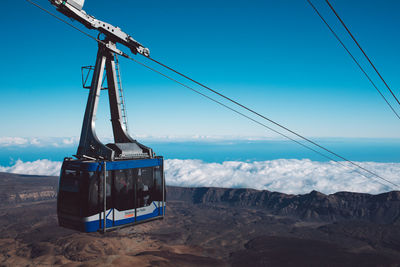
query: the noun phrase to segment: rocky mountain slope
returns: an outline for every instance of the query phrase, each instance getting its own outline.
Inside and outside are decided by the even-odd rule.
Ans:
[[[302,195],[289,195],[280,193],[247,189],[200,188],[167,187],[167,210],[165,219],[121,229],[104,234],[96,233],[81,233],[58,226],[56,210],[57,177],[26,176],[0,173],[0,266],[152,266],[373,266],[400,266],[399,192],[392,192],[376,195],[343,192],[330,195],[313,192]]]
[[[325,195],[314,190],[308,194],[300,195],[291,195],[275,192],[246,189],[204,188],[192,188],[170,187],[169,186],[167,196],[169,200],[180,200],[189,202],[195,204],[205,203],[212,204],[223,204],[244,207],[255,207],[264,209],[276,215],[289,216],[309,221],[319,221],[330,222],[346,220],[362,220],[377,223],[396,224],[400,224],[400,191],[395,191],[376,195],[346,192],[340,192],[329,195]]]
[[[57,189],[58,179],[57,177],[24,175],[5,173],[0,173],[0,206],[22,203],[55,199],[57,194]]]
[[[392,224],[400,224],[400,191],[394,191],[376,195],[347,192],[340,192],[330,195],[326,195],[316,191],[301,195],[292,195],[275,192],[246,189],[208,188],[204,187],[196,188],[173,187],[169,186],[167,190],[167,201],[185,201],[192,204],[221,204],[242,207],[260,208],[268,211],[275,215],[288,216],[308,221],[314,221],[331,222],[347,220],[361,220],[375,223]],[[0,173],[0,205],[5,205],[36,201],[42,201],[56,198],[58,177],[36,176]]]

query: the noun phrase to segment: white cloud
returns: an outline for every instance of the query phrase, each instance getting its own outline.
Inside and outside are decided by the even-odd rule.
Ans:
[[[271,140],[279,141],[279,138],[269,138],[253,136],[249,136],[205,135],[157,135],[137,134],[132,137],[145,142],[149,141],[170,142],[181,142],[186,141],[203,142],[226,141],[262,141]],[[0,137],[0,147],[65,147],[77,145],[79,141],[79,137]],[[109,136],[99,136],[103,143],[113,142],[113,138]]]
[[[28,138],[18,137],[0,137],[0,147],[56,147],[63,147],[75,145],[79,142],[77,137],[62,138],[54,137],[32,137]]]
[[[39,146],[41,143],[39,139],[37,138],[32,138],[29,143],[32,145],[37,146]]]
[[[150,141],[173,142],[182,142],[186,141],[201,142],[225,141],[281,141],[286,139],[278,137],[253,136],[235,135],[197,135],[199,134],[193,135],[160,135],[138,134],[134,134],[132,138],[144,141]]]
[[[22,162],[21,160],[17,160],[15,164],[12,166],[8,167],[4,167],[0,166],[0,172],[5,172],[22,174],[37,175],[46,175],[55,176],[59,175],[61,167],[61,162],[57,162],[48,160],[46,159],[42,159],[44,160],[38,160],[31,162]]]
[[[25,138],[17,137],[0,137],[0,146],[9,146],[18,145],[16,146],[24,145],[28,144],[29,140]]]
[[[340,191],[348,191],[370,193],[374,194],[394,190],[372,180],[362,176],[352,168],[345,167],[333,162],[317,162],[306,159],[301,160],[293,159],[281,159],[268,161],[248,162],[229,161],[221,163],[208,163],[198,160],[183,160],[173,159],[165,161],[165,173],[167,184],[177,186],[200,187],[250,188],[296,194],[301,194],[316,190],[326,194],[334,193]],[[0,167],[0,172],[45,175],[58,175],[61,167],[61,162],[55,162],[47,160],[39,160],[31,162],[23,162],[18,160],[12,167]],[[366,168],[395,183],[400,184],[400,163],[386,163],[364,162],[359,164]]]
[[[63,144],[68,145],[72,145],[76,143],[77,141],[77,139],[75,138],[64,138],[62,141]]]
[[[166,161],[165,168],[167,184],[179,186],[206,186],[236,188],[250,188],[296,194],[306,193],[315,190],[328,194],[340,191],[347,191],[371,193],[378,193],[393,190],[381,184],[376,182],[372,179],[368,179],[362,176],[351,167],[347,168],[336,163],[332,162],[315,162],[310,160],[282,159],[268,161],[252,162],[246,162],[228,161],[221,164],[217,163],[205,163],[199,160],[179,160],[175,159]],[[391,181],[400,184],[400,163],[385,163],[365,162],[359,164],[368,169],[379,174]]]

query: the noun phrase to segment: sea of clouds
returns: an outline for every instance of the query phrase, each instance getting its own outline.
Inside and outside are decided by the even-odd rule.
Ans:
[[[135,139],[139,139],[144,141],[159,142],[183,142],[187,141],[196,142],[204,142],[227,141],[282,141],[282,138],[275,138],[255,136],[250,136],[208,135],[157,135],[139,134],[132,136]],[[0,136],[0,148],[9,147],[53,147],[60,148],[58,147],[76,146],[79,142],[79,136],[71,137],[22,137]],[[104,143],[113,142],[113,138],[108,136],[106,137],[99,137]]]
[[[7,167],[0,166],[0,172],[6,172],[20,174],[36,175],[40,175],[59,176],[62,162],[55,161],[51,161],[46,159],[41,159],[43,160],[38,160],[30,162],[31,161],[24,162],[20,160],[17,160],[14,165]]]
[[[368,178],[363,176],[353,167],[347,163],[323,162],[312,161],[307,159],[282,159],[250,162],[228,161],[221,163],[207,163],[200,160],[189,160],[171,159],[165,161],[165,176],[168,185],[176,186],[203,187],[249,188],[295,194],[303,194],[315,190],[328,194],[340,191],[348,191],[370,193],[374,194],[400,189],[393,187],[388,187],[384,181],[378,180],[364,173]],[[0,166],[0,172],[5,172],[36,175],[59,175],[61,163],[44,159],[31,162],[16,161],[14,165],[7,167]],[[358,162],[365,168],[380,175],[394,183],[400,184],[400,163]]]
[[[64,138],[56,137],[28,137],[30,138],[24,137],[0,137],[0,147],[37,147],[62,147],[74,145],[78,143],[79,139],[76,137],[62,137]]]

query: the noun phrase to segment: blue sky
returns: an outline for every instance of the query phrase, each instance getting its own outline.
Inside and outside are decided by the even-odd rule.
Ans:
[[[152,56],[302,134],[313,137],[340,137],[399,138],[400,123],[311,8],[306,1],[257,1],[208,1],[161,1],[87,0],[84,8],[89,14],[120,27],[150,49]],[[0,122],[2,126],[0,136],[43,137],[58,137],[79,136],[88,91],[81,88],[80,66],[94,64],[97,48],[95,42],[24,1],[4,0],[0,21],[3,26],[1,78]],[[184,135],[259,136],[276,137],[276,135],[200,97],[180,86],[129,61],[121,59],[121,69],[126,97],[131,133],[142,135]],[[398,1],[331,0],[333,4],[393,89],[399,95],[400,79],[399,75],[400,43],[398,32],[400,24]],[[313,1],[359,59],[360,55],[323,1]],[[97,125],[99,136],[110,136],[107,103],[104,95],[101,101]],[[360,60],[383,91],[387,92],[365,61]],[[44,7],[56,12],[47,0],[36,0]],[[141,62],[149,63],[146,59],[136,56]],[[86,31],[95,36],[95,31]]]

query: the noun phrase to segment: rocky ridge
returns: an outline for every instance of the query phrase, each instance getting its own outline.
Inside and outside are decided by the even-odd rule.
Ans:
[[[340,192],[330,195],[326,195],[316,191],[300,195],[293,195],[267,191],[262,191],[250,189],[204,188],[206,187],[196,188],[169,187],[167,193],[168,200],[177,200],[186,201],[196,204],[224,204],[245,207],[256,207],[264,209],[276,215],[296,217],[303,220],[312,221],[321,221],[330,222],[346,220],[362,220],[376,223],[393,224],[400,224],[400,191],[394,191],[375,195],[359,193],[345,192]]]
[[[248,189],[194,188],[167,187],[167,211],[164,219],[121,229],[104,234],[96,233],[81,233],[58,226],[56,206],[57,177],[26,176],[0,173],[0,266],[101,266],[106,263],[110,266],[284,266],[400,266],[400,225],[398,221],[399,191],[375,195],[342,192],[330,195],[313,192],[302,195],[293,195]]]
[[[58,177],[42,176],[36,176],[15,174],[5,173],[0,173],[0,206],[15,204],[25,203],[48,200],[55,199],[57,195],[57,191]]]
[[[191,188],[168,186],[167,191],[167,201],[184,201],[191,204],[219,204],[242,207],[259,208],[267,211],[275,215],[287,216],[307,221],[333,222],[347,220],[360,220],[374,223],[391,224],[400,224],[400,191],[394,191],[376,195],[350,192],[340,192],[328,195],[313,191],[307,194],[293,195],[263,190],[218,188],[207,187]],[[0,173],[0,205],[6,205],[55,199],[57,194],[58,177],[20,175],[16,174]]]

